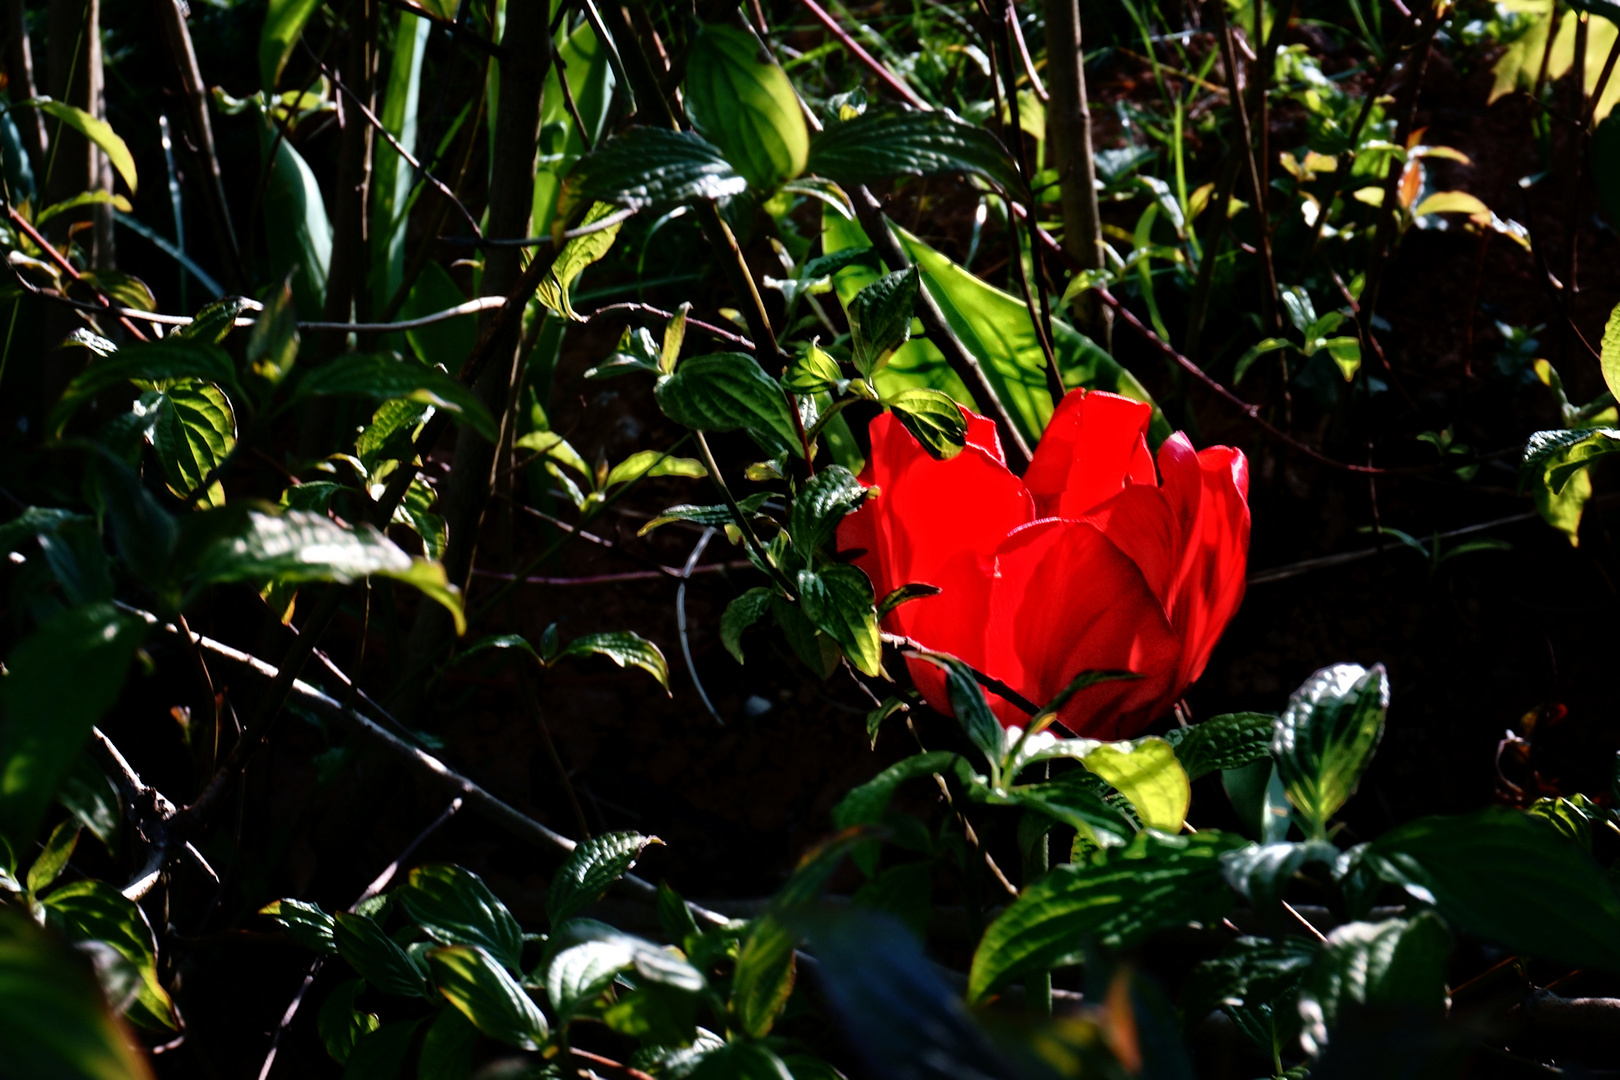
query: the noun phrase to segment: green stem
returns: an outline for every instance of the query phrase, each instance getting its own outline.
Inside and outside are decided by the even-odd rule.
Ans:
[[[1025,981],[1026,1007],[1032,1013],[1049,1016],[1052,1011],[1052,981],[1050,969],[1028,975]],[[1023,880],[1026,889],[1049,870],[1049,834],[1043,834],[1024,857]]]
[[[710,448],[702,432],[694,431],[694,435],[711,479],[721,496],[750,549],[761,566],[769,568],[768,572],[791,600],[795,595],[795,590],[784,574],[771,560],[740,507],[726,485]]]

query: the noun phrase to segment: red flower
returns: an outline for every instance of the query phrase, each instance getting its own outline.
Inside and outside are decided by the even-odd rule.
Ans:
[[[871,579],[879,597],[910,582],[938,586],[942,594],[905,603],[888,616],[885,627],[935,651],[950,653],[1044,705],[1085,669],[1127,669],[1142,678],[1098,684],[1079,693],[1062,709],[1058,720],[1075,734],[1108,739],[1132,736],[1167,710],[1202,672],[1212,648],[1243,598],[1250,523],[1246,458],[1233,447],[1214,447],[1197,453],[1182,433],[1162,444],[1155,463],[1145,441],[1151,407],[1110,393],[1075,391],[1062,398],[1022,480],[1008,471],[993,422],[967,411],[967,446],[951,460],[937,461],[887,412],[871,422],[872,457],[860,480],[881,493],[841,523],[837,540]],[[943,674],[927,661],[908,661],[912,677],[931,706],[950,713]],[[995,694],[987,694],[1003,725],[1024,724],[1027,714]]]

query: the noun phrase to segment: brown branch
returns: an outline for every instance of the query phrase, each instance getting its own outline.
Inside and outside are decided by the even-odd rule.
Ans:
[[[35,229],[33,225],[20,215],[11,203],[7,201],[6,208],[9,219],[65,273],[76,283],[91,288],[100,306],[110,314],[116,314],[111,298],[99,288],[92,287],[60,252]],[[139,341],[148,341],[147,336],[128,319],[118,315],[121,325]]]
[[[920,110],[930,110],[932,107],[896,75],[860,45],[837,21],[835,17],[814,0],[800,0],[804,7],[831,33],[834,38],[887,87],[909,105]]]

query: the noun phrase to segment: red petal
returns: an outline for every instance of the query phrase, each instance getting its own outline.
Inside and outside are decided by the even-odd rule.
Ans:
[[[1046,704],[1077,675],[1086,670],[1119,669],[1137,672],[1141,679],[1101,684],[1076,694],[1058,717],[1074,733],[1107,739],[1132,735],[1169,705],[1180,653],[1179,641],[1138,567],[1092,524],[1046,518],[1010,534],[997,556],[998,575],[991,601],[990,674],[1009,683],[1037,704]]]
[[[1215,643],[1243,600],[1251,519],[1247,503],[1247,462],[1241,452],[1231,447],[1214,447],[1195,454],[1183,436],[1178,434],[1161,446],[1159,464],[1165,478],[1164,493],[1181,526],[1184,547],[1165,602],[1171,619],[1184,644],[1177,693],[1200,676]]]
[[[1132,483],[1117,495],[1100,505],[1082,519],[1103,532],[1140,570],[1150,590],[1169,612],[1165,602],[1181,560],[1182,536],[1176,516],[1164,494],[1156,484]]]
[[[1128,473],[1134,481],[1139,470],[1138,451],[1145,452],[1145,433],[1152,407],[1111,393],[1076,391],[1064,396],[1042,436],[1024,480],[1034,498],[1039,516],[1077,518],[1124,488]]]
[[[884,414],[871,423],[870,481],[880,486],[881,494],[846,520],[839,530],[840,547],[867,545],[875,554],[877,574],[860,560],[881,595],[903,584],[914,582],[939,586],[942,594],[901,605],[886,621],[889,628],[932,650],[948,652],[977,667],[984,665],[988,619],[991,557],[1008,532],[1033,518],[1033,505],[1020,480],[986,449],[973,441],[947,462],[932,459],[892,415]],[[910,664],[919,687],[933,706],[949,713],[943,680],[929,664]],[[988,430],[993,440],[994,426],[968,413],[971,434]]]

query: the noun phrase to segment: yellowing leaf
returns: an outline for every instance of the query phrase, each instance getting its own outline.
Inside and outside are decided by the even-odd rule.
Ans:
[[[1413,216],[1418,217],[1438,213],[1464,213],[1473,216],[1477,215],[1489,219],[1491,211],[1480,199],[1468,193],[1459,191],[1435,192],[1424,199],[1413,209]]]

